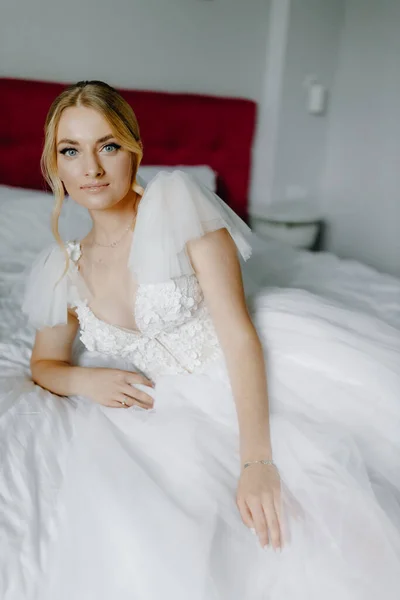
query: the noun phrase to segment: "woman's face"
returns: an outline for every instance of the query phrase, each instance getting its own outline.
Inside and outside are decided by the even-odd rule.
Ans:
[[[115,205],[131,191],[132,155],[129,151],[122,148],[113,134],[111,127],[99,111],[87,107],[69,107],[62,112],[57,131],[56,144],[58,173],[70,197],[79,204],[89,209],[98,210],[109,208]]]

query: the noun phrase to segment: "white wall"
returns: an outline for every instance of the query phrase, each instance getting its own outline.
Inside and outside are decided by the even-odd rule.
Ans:
[[[243,97],[258,99],[261,93],[265,61],[264,51],[270,0],[169,0],[1,0],[0,17],[0,75],[70,82],[82,79],[102,79],[115,86],[140,89],[186,91]]]
[[[400,276],[400,1],[394,0],[347,0],[345,26],[343,34],[338,71],[331,110],[326,175],[324,182],[324,207],[329,225],[327,240],[327,248],[342,256],[360,259],[380,269]]]
[[[256,153],[254,159],[254,172],[251,202],[251,212],[261,216],[270,203],[278,202],[292,193],[291,188],[298,188],[298,193],[316,202],[321,200],[321,180],[324,168],[328,120],[327,116],[312,116],[307,112],[305,80],[310,76],[316,76],[319,81],[332,90],[337,63],[339,43],[344,16],[344,0],[273,0],[269,22],[270,30],[266,58],[268,65],[265,76]]]

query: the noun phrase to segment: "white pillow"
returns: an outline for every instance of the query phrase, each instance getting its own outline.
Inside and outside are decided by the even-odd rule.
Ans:
[[[138,175],[146,184],[161,170],[171,171],[178,169],[194,176],[198,182],[204,185],[213,192],[216,192],[217,179],[216,174],[210,167],[205,165],[199,166],[156,166],[150,165],[152,166],[140,166],[138,170]]]
[[[53,194],[49,192],[0,185],[0,257],[8,256],[16,251],[21,252],[21,248],[39,252],[46,245],[54,242],[51,230],[51,215],[54,204]],[[80,239],[86,235],[91,227],[92,221],[87,210],[70,199],[66,198],[59,221],[59,230],[63,240]]]

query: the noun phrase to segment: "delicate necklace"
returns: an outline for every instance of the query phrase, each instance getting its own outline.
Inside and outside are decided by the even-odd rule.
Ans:
[[[122,235],[119,239],[114,241],[110,244],[101,244],[93,240],[93,244],[97,246],[104,247],[110,247],[114,248],[115,247],[120,243],[127,233],[132,226],[136,218],[136,214],[132,221],[124,231]]]

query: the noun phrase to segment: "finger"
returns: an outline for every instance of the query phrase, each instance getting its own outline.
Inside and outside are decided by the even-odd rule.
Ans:
[[[263,548],[269,544],[268,528],[267,523],[262,505],[259,499],[255,499],[253,500],[248,500],[247,504],[251,513],[254,524],[258,538],[260,543]]]
[[[137,384],[137,383],[151,387],[154,387],[155,384],[149,379],[139,373],[131,372],[130,374],[129,372],[125,378],[125,381],[130,384]]]
[[[251,513],[246,503],[243,498],[238,498],[237,497],[236,502],[242,521],[252,532],[256,533]]]
[[[132,406],[135,402],[135,400],[131,397],[121,392],[119,392],[115,394],[114,399],[124,406],[124,407],[128,407]]]
[[[283,517],[282,502],[282,498],[280,488],[273,496],[273,500],[279,528],[280,532],[280,545],[282,549],[284,542],[283,528],[284,526]]]
[[[263,509],[269,532],[269,537],[272,547],[276,550],[281,547],[281,541],[279,523],[276,513],[273,498],[269,498],[263,501]]]
[[[125,403],[127,408],[128,408],[134,405],[137,405],[143,408],[148,409],[149,405],[140,401],[140,400],[126,394],[120,392],[120,393],[116,394],[115,399],[122,403],[122,404]]]
[[[113,400],[109,401],[105,406],[106,406],[114,408],[128,408],[128,406],[124,407],[124,405],[120,402],[117,400]]]
[[[127,397],[122,395],[121,397],[116,396],[116,398],[115,398],[122,408],[129,408],[133,403],[133,401],[131,405],[130,402],[131,402]]]
[[[144,392],[128,384],[121,387],[121,392],[127,396],[147,406],[152,406],[154,402],[152,397]]]

